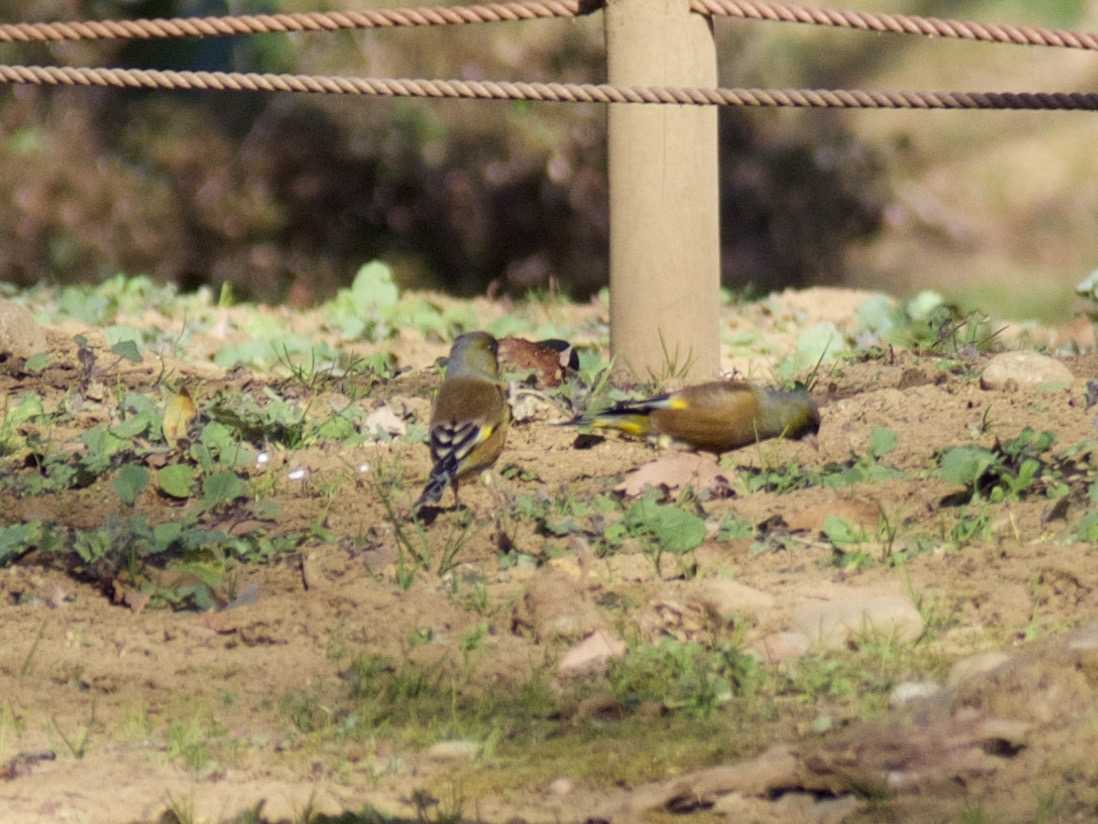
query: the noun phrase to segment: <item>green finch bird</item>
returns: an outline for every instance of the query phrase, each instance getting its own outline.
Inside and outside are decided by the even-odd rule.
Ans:
[[[498,341],[486,332],[469,332],[458,337],[452,346],[445,375],[434,402],[429,428],[429,444],[434,465],[423,492],[413,507],[414,516],[425,506],[440,500],[447,485],[452,486],[456,505],[460,480],[486,470],[497,460],[503,449],[511,416],[505,388],[499,381]]]
[[[684,388],[678,391],[638,401],[620,403],[600,412],[579,417],[572,424],[615,429],[634,436],[666,435],[697,450],[719,454],[774,437],[800,438],[817,433],[820,423],[819,409],[807,392],[802,390],[786,391],[756,386],[742,381],[718,381]]]

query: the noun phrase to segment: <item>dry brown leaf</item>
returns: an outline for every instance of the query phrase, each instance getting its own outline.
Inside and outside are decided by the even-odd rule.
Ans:
[[[717,462],[712,456],[689,452],[676,452],[661,456],[631,472],[616,488],[628,497],[639,496],[648,487],[672,490],[689,486],[700,492],[726,493],[729,489],[729,481]]]
[[[537,342],[515,337],[505,337],[499,341],[499,358],[502,368],[506,371],[515,371],[532,370],[535,374],[538,386],[545,387],[556,387],[563,381],[570,356],[570,347],[562,351],[547,342]]]
[[[148,594],[135,590],[127,589],[124,594],[123,599],[124,603],[135,613],[141,613],[147,606],[151,599]]]
[[[197,413],[197,408],[186,387],[182,387],[168,402],[165,409],[162,427],[165,440],[172,449],[176,448],[178,442],[186,436],[190,426]]]

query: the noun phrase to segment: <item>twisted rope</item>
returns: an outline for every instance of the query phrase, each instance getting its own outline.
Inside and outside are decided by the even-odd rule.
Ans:
[[[309,93],[401,97],[544,101],[549,102],[665,104],[758,107],[898,109],[1098,110],[1098,93],[927,92],[903,91],[730,89],[682,87],[621,87],[604,84],[590,84],[367,78],[325,76],[26,66],[0,66],[0,84],[21,84],[163,89]]]
[[[514,0],[509,2],[455,6],[441,6],[345,11],[110,21],[74,21],[59,23],[34,23],[0,24],[0,42],[31,42],[100,39],[141,39],[230,36],[277,32],[319,32],[355,29],[456,25],[476,23],[502,22],[577,16],[582,13],[579,0]]]
[[[1098,51],[1098,34],[1040,27],[992,24],[900,14],[878,13],[806,7],[793,4],[747,0],[691,0],[691,10],[702,15],[726,16],[749,20],[805,24],[882,33],[906,34],[957,39],[979,42],[1064,48]]]
[[[0,42],[36,42],[99,39],[140,39],[229,36],[276,32],[310,32],[397,27],[453,25],[573,17],[598,9],[602,0],[515,0],[497,3],[370,10],[119,21],[85,21],[0,24]],[[908,15],[815,8],[762,0],[690,0],[691,10],[702,15],[725,16],[747,20],[794,23],[877,32],[949,38],[979,42],[1052,47],[1098,51],[1098,34],[1040,27],[991,24]]]

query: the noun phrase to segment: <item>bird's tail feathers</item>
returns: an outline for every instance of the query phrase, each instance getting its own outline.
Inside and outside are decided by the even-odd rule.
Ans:
[[[577,426],[588,426],[594,428],[606,428],[619,430],[635,436],[642,437],[648,434],[651,429],[651,422],[649,416],[651,409],[641,406],[626,406],[622,405],[596,413],[577,417],[571,424]]]
[[[420,496],[413,506],[412,512],[415,516],[423,507],[441,500],[446,488],[453,480],[457,474],[459,462],[455,455],[449,454],[436,463]]]

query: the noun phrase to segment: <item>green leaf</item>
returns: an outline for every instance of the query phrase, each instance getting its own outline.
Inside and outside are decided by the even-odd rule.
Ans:
[[[859,527],[838,516],[830,515],[825,520],[822,527],[823,533],[832,544],[839,546],[866,542],[867,537],[864,531]]]
[[[34,521],[29,523],[17,524],[0,528],[0,565],[14,560],[32,548],[38,541],[41,535],[41,522]]]
[[[203,506],[210,508],[229,503],[246,494],[246,486],[243,480],[231,471],[223,470],[207,476],[203,479]]]
[[[224,466],[245,466],[254,464],[255,452],[251,447],[241,443],[235,438],[232,430],[226,425],[213,420],[203,428],[199,436],[199,443],[192,446],[192,453],[206,469],[210,468],[203,459],[216,458],[217,462]],[[205,451],[198,449],[194,447],[202,447]]]
[[[393,279],[391,269],[383,262],[375,260],[363,265],[356,275],[351,288],[351,297],[356,307],[363,311],[385,309],[395,306],[399,300],[399,290]]]
[[[974,487],[986,470],[996,462],[994,454],[989,450],[978,447],[957,447],[949,450],[942,455],[940,461],[940,474],[943,479],[952,483],[969,487]]]
[[[422,334],[433,333],[441,337],[445,337],[449,330],[449,325],[438,308],[422,297],[409,300],[407,299],[392,307],[389,313],[388,321],[398,328],[414,328]]]
[[[195,482],[195,469],[187,464],[173,464],[160,469],[157,474],[157,480],[158,488],[165,494],[176,499],[186,499],[192,495]]]
[[[726,516],[721,522],[716,540],[723,542],[732,540],[749,538],[753,536],[755,532],[753,525],[748,521],[734,515]]]
[[[33,355],[26,360],[24,367],[28,373],[34,374],[38,374],[45,370],[49,365],[49,354],[46,352],[42,352]]]
[[[897,435],[893,430],[881,427],[877,427],[873,429],[870,438],[870,452],[875,459],[879,459],[895,449],[897,442]]]
[[[1091,542],[1098,542],[1098,512],[1093,512],[1086,515],[1079,523],[1076,530],[1079,538],[1084,541]]]
[[[133,340],[127,339],[119,342],[111,346],[111,352],[133,363],[140,363],[142,359],[137,343]]]
[[[642,499],[634,504],[627,513],[625,519],[627,528],[634,532],[651,536],[666,551],[676,553],[688,552],[701,544],[706,537],[706,528],[704,520],[698,516],[673,506],[661,505],[650,499]]]
[[[858,307],[855,314],[860,328],[881,336],[886,336],[902,322],[902,312],[898,310],[895,300],[883,294],[877,294],[869,298]]]
[[[136,394],[128,394],[123,402],[123,407],[127,413],[125,419],[111,427],[110,432],[117,436],[129,440],[139,436],[157,432],[160,428],[161,414],[151,399],[145,396]]]
[[[82,433],[80,437],[86,448],[86,452],[82,459],[83,464],[89,473],[98,474],[106,470],[110,465],[112,458],[120,452],[127,446],[127,442],[108,431],[106,424],[100,424]]]
[[[4,421],[7,426],[17,427],[34,418],[45,415],[41,399],[36,393],[25,393],[20,398],[17,404],[8,411]]]
[[[178,522],[165,522],[154,527],[152,531],[154,543],[154,551],[158,553],[165,551],[180,537],[183,529],[183,524]]]
[[[149,472],[145,467],[138,464],[129,463],[121,467],[115,477],[113,483],[115,489],[121,500],[128,506],[133,506],[141,492],[145,489],[149,480]]]
[[[936,310],[945,305],[945,300],[942,295],[932,290],[924,290],[916,295],[913,299],[908,302],[906,309],[908,316],[915,321],[927,321]]]
[[[319,440],[344,442],[354,439],[358,434],[357,430],[353,421],[343,415],[334,414],[316,428],[315,435]]]
[[[824,322],[811,326],[799,335],[796,344],[796,351],[791,360],[792,368],[798,371],[815,367],[817,363],[827,363],[847,351],[847,344],[842,333],[834,323]]]
[[[92,530],[81,530],[77,532],[73,544],[73,549],[81,560],[90,565],[107,556],[110,551],[112,543],[110,535],[106,529],[96,529]]]

